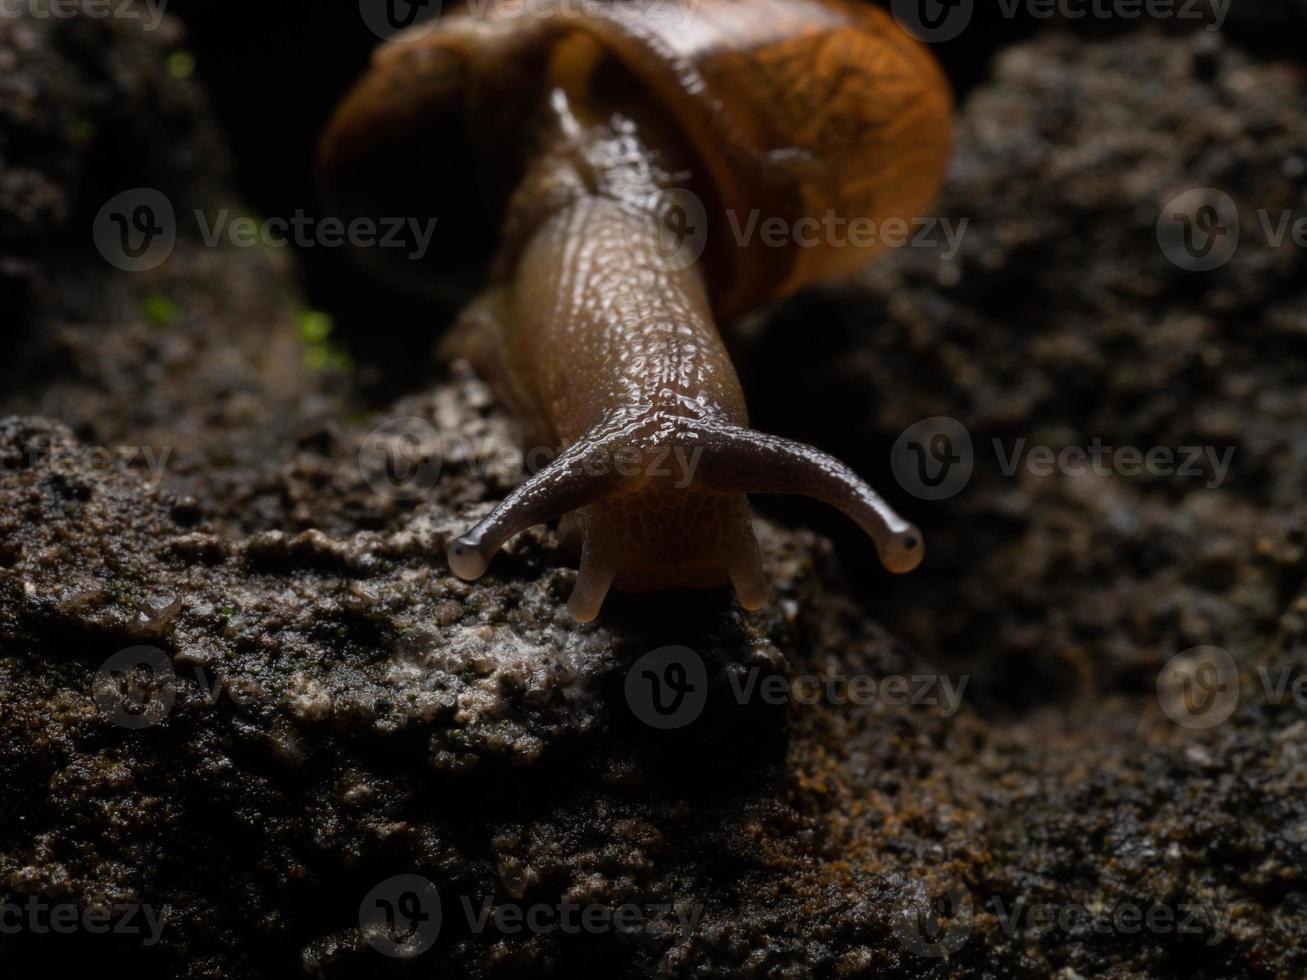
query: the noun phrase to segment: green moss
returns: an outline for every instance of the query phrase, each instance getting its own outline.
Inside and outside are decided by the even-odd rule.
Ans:
[[[167,60],[167,70],[174,79],[185,79],[192,76],[195,66],[195,59],[191,51],[179,50],[170,54]]]
[[[152,293],[146,296],[143,305],[143,315],[147,322],[155,326],[164,327],[171,325],[175,322],[180,313],[180,309],[177,303],[170,298],[160,293]]]
[[[86,118],[79,118],[72,121],[67,127],[66,134],[70,142],[77,146],[85,146],[93,141],[98,132],[98,127],[94,120]]]
[[[334,328],[333,320],[329,315],[320,311],[306,310],[299,314],[296,326],[297,334],[302,343],[308,346],[325,342],[331,334]]]
[[[328,359],[328,352],[325,345],[309,347],[305,350],[303,356],[304,364],[313,371],[321,371],[327,369]]]
[[[350,410],[345,412],[342,417],[345,424],[351,427],[358,427],[368,424],[374,417],[375,413],[364,410]]]
[[[320,311],[309,310],[301,312],[297,319],[296,332],[299,339],[304,346],[304,363],[310,370],[337,373],[348,373],[354,369],[353,359],[343,345],[330,338],[335,326],[329,315]]]

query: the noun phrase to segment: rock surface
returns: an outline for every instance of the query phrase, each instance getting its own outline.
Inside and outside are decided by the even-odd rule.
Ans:
[[[447,537],[514,483],[509,426],[479,381],[458,370],[371,416],[358,412],[350,376],[299,299],[285,252],[206,246],[185,219],[173,255],[155,271],[126,275],[101,259],[88,231],[102,202],[127,187],[159,187],[178,209],[238,207],[207,112],[170,29],[147,35],[122,22],[0,20],[0,279],[12,321],[0,396],[0,638],[0,893],[10,904],[147,905],[165,916],[156,944],[134,934],[0,933],[0,968],[95,967],[108,952],[130,954],[136,976],[1285,977],[1307,972],[1307,710],[1291,684],[1307,672],[1305,565],[1307,251],[1268,244],[1255,211],[1307,210],[1307,115],[1301,71],[1201,36],[1131,35],[1092,45],[1053,35],[1011,49],[961,111],[956,166],[939,214],[970,221],[956,258],[903,248],[856,285],[800,297],[756,323],[742,353],[758,425],[836,450],[912,506],[885,465],[898,433],[925,416],[955,418],[972,436],[974,473],[954,498],[914,503],[931,555],[917,575],[890,583],[832,523],[838,541],[760,520],[776,601],[749,617],[718,595],[617,598],[595,626],[576,627],[562,608],[574,572],[551,530],[526,533],[476,586],[453,580],[439,555]],[[1235,447],[1226,477],[1004,474],[1000,463],[1022,437],[1032,446]],[[1244,215],[1241,247],[1221,270],[1185,273],[1159,250],[1155,227],[1166,203],[1193,185],[1225,190]],[[705,666],[707,702],[691,725],[661,732],[640,722],[626,693],[630,665],[668,643],[691,647]],[[359,922],[365,895],[402,873],[435,883],[443,914],[431,948],[410,961],[381,954]],[[1242,697],[1229,720],[1202,729],[1156,691],[1159,672],[1172,654],[1207,643],[1230,651]],[[388,492],[373,429],[388,418],[420,419],[439,435],[440,478],[422,495]],[[484,899],[496,908],[636,906],[637,927],[545,932],[476,923]],[[771,705],[747,684],[827,675],[876,679],[877,702],[848,705],[840,688]],[[107,680],[106,661],[127,649],[156,669]],[[152,705],[144,728],[120,707],[133,690]],[[901,705],[890,678],[931,689]]]

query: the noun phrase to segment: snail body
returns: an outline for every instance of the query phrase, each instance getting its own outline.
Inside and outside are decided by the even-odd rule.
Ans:
[[[939,184],[947,157],[950,108],[946,85],[930,58],[881,12],[838,0],[704,0],[687,29],[640,19],[614,5],[575,13],[561,1],[554,16],[451,16],[424,38],[388,45],[339,109],[322,140],[323,171],[335,205],[361,213],[413,213],[417,202],[468,224],[424,278],[478,286],[446,347],[471,359],[521,421],[528,444],[566,447],[448,549],[450,566],[461,578],[479,578],[496,551],[517,532],[560,516],[580,545],[581,565],[568,608],[579,621],[595,618],[610,587],[633,591],[732,584],[746,609],[761,606],[768,592],[746,494],[799,492],[828,502],[851,516],[872,538],[886,568],[907,572],[921,560],[922,537],[846,466],[812,447],[750,430],[742,387],[715,324],[868,261],[867,249],[775,247],[732,239],[725,222],[753,213],[790,222],[831,212],[845,219],[911,217]],[[502,110],[495,120],[478,121],[488,105]]]

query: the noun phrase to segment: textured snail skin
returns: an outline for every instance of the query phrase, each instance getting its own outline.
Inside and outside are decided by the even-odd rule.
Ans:
[[[733,586],[745,609],[761,607],[769,592],[745,494],[786,493],[812,496],[844,511],[873,539],[884,566],[897,573],[912,570],[923,557],[922,537],[846,465],[812,447],[749,430],[743,390],[714,321],[724,292],[709,282],[716,269],[745,268],[738,256],[668,247],[665,219],[674,194],[686,187],[716,205],[728,197],[698,138],[688,137],[684,113],[648,96],[649,79],[613,61],[609,40],[581,31],[553,40],[542,68],[547,93],[533,122],[533,153],[506,208],[500,248],[482,293],[466,309],[444,350],[471,359],[522,424],[527,447],[562,447],[558,455],[447,549],[450,568],[463,579],[478,579],[507,540],[531,526],[562,517],[564,536],[580,545],[580,570],[567,608],[578,621],[595,619],[610,588],[632,591]],[[790,207],[801,196],[788,172],[776,180],[776,192],[749,175],[764,215]],[[881,208],[879,215],[924,203],[919,189],[906,195],[894,182],[934,187],[939,174],[917,175],[896,168],[884,176],[900,209]],[[847,8],[804,0],[757,0],[773,7],[841,12]],[[718,164],[743,159],[738,134],[722,133]],[[711,0],[729,25],[751,11],[738,0]],[[931,64],[915,82],[942,106],[939,76]],[[812,261],[761,254],[757,264]],[[337,123],[333,138],[338,146],[350,126]],[[926,58],[912,47],[902,65]],[[341,115],[360,117],[357,98]],[[784,154],[772,154],[776,168],[786,167]]]

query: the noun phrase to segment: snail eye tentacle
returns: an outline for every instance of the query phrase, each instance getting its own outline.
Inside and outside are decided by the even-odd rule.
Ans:
[[[882,564],[891,572],[904,573],[918,566],[924,554],[923,538],[917,528],[897,514],[876,491],[840,460],[809,445],[742,427],[704,421],[700,426],[703,451],[695,481],[703,488],[721,492],[737,491],[754,494],[793,494],[813,497],[840,510],[857,523],[875,544]]]
[[[473,581],[484,574],[491,559],[508,540],[527,528],[547,522],[618,491],[628,482],[611,464],[615,454],[630,441],[629,420],[621,416],[598,424],[546,466],[527,479],[478,524],[452,541],[447,550],[448,563],[456,576]]]

